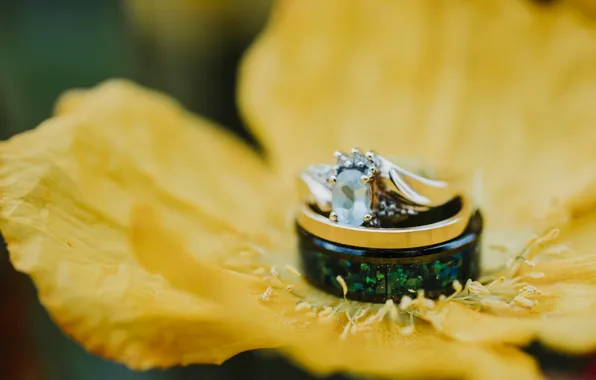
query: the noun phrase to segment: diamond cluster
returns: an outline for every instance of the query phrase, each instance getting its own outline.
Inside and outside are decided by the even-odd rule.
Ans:
[[[400,207],[393,199],[389,198],[379,190],[377,193],[378,202],[376,216],[379,218],[393,218],[397,216],[402,216],[415,215],[417,211],[412,208],[404,207]]]

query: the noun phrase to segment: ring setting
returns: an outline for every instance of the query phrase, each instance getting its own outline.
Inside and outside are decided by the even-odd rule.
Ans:
[[[332,209],[329,215],[329,219],[335,222],[357,226],[373,222],[373,208],[375,185],[375,174],[378,173],[378,166],[375,160],[374,154],[370,151],[364,157],[358,149],[353,149],[351,155],[347,156],[340,152],[335,153],[337,163],[333,170],[333,174],[327,180],[332,189],[331,203]]]
[[[451,283],[456,280],[464,282],[469,278],[475,279],[478,275],[480,241],[483,222],[479,210],[474,209],[466,194],[448,181],[429,178],[407,170],[387,159],[370,151],[364,154],[354,147],[349,154],[335,152],[336,165],[320,164],[310,166],[300,174],[304,202],[299,211],[296,220],[299,239],[299,249],[307,280],[320,289],[336,295],[367,302],[383,302],[388,299],[398,299],[403,295],[422,290],[431,295],[448,294],[451,290]]]
[[[321,212],[326,213],[331,221],[353,226],[364,226],[379,227],[392,224],[406,217],[428,210],[430,206],[445,203],[453,197],[446,182],[430,180],[409,172],[401,168],[371,151],[364,154],[354,147],[349,155],[335,151],[336,165],[311,165],[300,176],[310,202],[316,205]],[[443,192],[441,197],[434,196],[431,201],[425,194]]]

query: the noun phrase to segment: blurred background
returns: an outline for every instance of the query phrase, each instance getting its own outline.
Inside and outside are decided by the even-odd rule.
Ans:
[[[66,89],[92,86],[108,78],[124,77],[167,93],[178,99],[184,106],[231,129],[254,144],[240,120],[235,102],[236,75],[239,62],[244,51],[263,27],[271,6],[271,0],[53,0],[0,0],[0,137],[4,139],[35,126],[50,115],[56,98]],[[60,332],[40,305],[30,280],[11,269],[5,249],[0,256],[0,380],[96,380],[105,379],[140,380],[217,379],[310,379],[309,375],[278,357],[264,353],[246,353],[233,358],[222,366],[195,366],[164,371],[132,372],[122,366],[90,355]],[[538,346],[527,349],[538,355],[543,366],[556,378],[581,378],[560,375],[570,369],[590,372],[588,358],[566,358],[543,352]],[[577,0],[578,5],[587,12],[595,10],[592,0]],[[532,0],[547,7],[555,0]],[[329,379],[343,379],[336,375]]]

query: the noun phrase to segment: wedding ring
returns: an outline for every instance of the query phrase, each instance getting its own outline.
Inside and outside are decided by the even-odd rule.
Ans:
[[[483,223],[480,211],[474,209],[466,193],[455,189],[452,182],[431,178],[408,171],[385,158],[369,152],[364,155],[354,148],[350,155],[336,153],[336,166],[321,164],[309,166],[300,176],[303,201],[296,218],[300,252],[306,279],[321,290],[351,299],[370,302],[383,302],[388,299],[398,300],[402,296],[423,290],[432,297],[453,292],[452,281],[466,282],[469,278],[476,279],[478,275],[481,236]]]
[[[323,213],[328,213],[329,219],[338,223],[356,226],[388,226],[405,217],[442,205],[455,198],[457,194],[455,187],[445,180],[431,179],[409,171],[383,157],[370,152],[363,154],[355,147],[349,155],[339,152],[335,153],[336,165],[320,164],[310,166],[300,174],[300,186],[303,199]]]
[[[310,284],[325,292],[336,296],[364,302],[384,303],[390,298],[397,304],[404,295],[415,297],[418,292],[423,291],[426,297],[433,298],[453,293],[455,280],[464,285],[468,279],[476,280],[479,276],[481,240],[483,221],[480,212],[476,211],[470,219],[468,225],[462,234],[455,238],[435,245],[403,249],[373,249],[342,245],[319,238],[298,226],[299,247],[304,277]]]
[[[317,213],[310,205],[303,205],[298,213],[297,222],[302,229],[324,240],[340,244],[364,248],[387,249],[402,249],[433,245],[453,239],[462,234],[468,224],[471,214],[471,208],[468,201],[464,198],[455,198],[454,200],[442,206],[415,216],[421,221],[416,224],[408,223],[407,227],[385,228],[376,228],[341,224],[333,221],[324,215]]]
[[[445,203],[453,198],[455,194],[455,189],[449,182],[442,180],[429,179],[411,172],[399,166],[380,156],[376,156],[380,170],[380,174],[390,185],[397,194],[410,202],[419,206],[428,207],[435,207]]]

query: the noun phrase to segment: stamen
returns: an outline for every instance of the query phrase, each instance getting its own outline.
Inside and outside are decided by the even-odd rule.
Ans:
[[[477,281],[471,281],[466,284],[466,288],[471,292],[478,295],[486,295],[490,294],[490,290],[479,282]]]
[[[529,266],[531,267],[535,267],[535,263],[532,261],[526,259],[525,261],[524,259],[524,263]]]
[[[355,323],[356,322],[365,315],[369,308],[370,307],[365,307],[367,308],[361,308],[356,314],[353,319],[354,319]]]
[[[542,254],[547,255],[559,255],[568,254],[573,252],[573,250],[567,246],[562,244],[558,244],[549,247],[545,249],[542,253]]]
[[[266,256],[267,252],[264,248],[258,246],[253,244],[248,244],[248,247],[253,250],[253,251],[261,256]]]
[[[412,298],[408,296],[403,296],[401,299],[400,304],[400,308],[403,312],[404,311],[412,304]]]
[[[515,296],[511,302],[511,303],[525,308],[530,309],[535,305],[535,301],[533,301],[525,297],[519,296]]]
[[[279,273],[273,265],[270,269],[270,271],[271,275],[277,278],[279,277]]]
[[[260,300],[266,301],[268,300],[273,292],[273,291],[272,287],[269,286],[265,291],[260,298],[262,299]]]
[[[336,278],[336,279],[341,286],[342,288],[344,297],[347,295],[348,289],[345,281],[339,274]]]
[[[334,314],[333,313],[333,308],[332,308],[328,306],[323,311],[319,312],[318,316],[321,317],[323,317]]]
[[[537,239],[537,244],[543,244],[550,241],[557,239],[560,233],[560,229],[556,228],[552,230],[546,235]]]
[[[296,306],[295,309],[296,312],[304,310],[308,310],[312,308],[311,304],[305,301],[301,301],[303,302],[299,302]]]
[[[348,334],[349,333],[352,326],[352,322],[348,322],[344,328],[341,334],[340,333],[340,338],[341,340],[345,340]]]
[[[454,280],[452,284],[452,286],[456,293],[457,293],[461,292],[463,288],[461,283],[457,280]]]
[[[290,265],[287,265],[283,268],[285,268],[285,270],[297,276],[297,277],[301,277],[301,275],[299,271],[294,267]]]
[[[366,326],[371,324],[376,321],[377,321],[377,315],[379,314],[374,314],[372,315],[371,315],[367,318],[361,323],[362,326]]]
[[[414,316],[411,312],[409,315],[410,318],[409,319],[410,324],[407,326],[400,329],[400,334],[405,335],[409,335],[413,333],[415,329]]]
[[[397,309],[393,303],[393,301],[390,306],[392,306],[391,307],[389,311],[389,317],[391,320],[391,321],[395,322],[398,320],[399,316]]]
[[[255,275],[263,275],[266,271],[265,267],[260,267],[253,271],[254,276]]]
[[[503,276],[499,277],[501,278],[496,279],[486,286],[489,290],[490,289],[495,286],[497,286],[504,282],[507,279]]]

